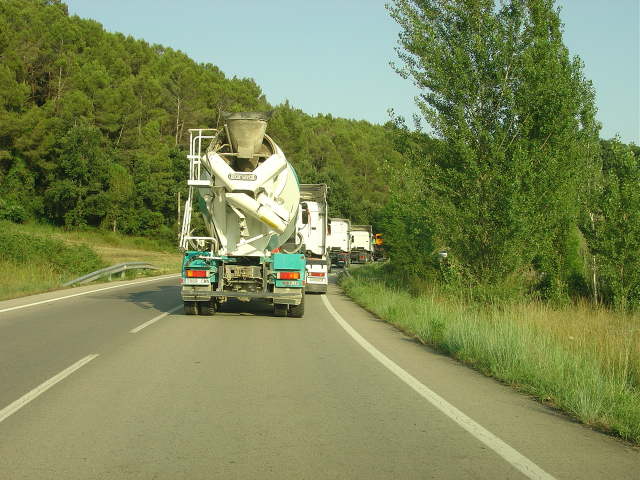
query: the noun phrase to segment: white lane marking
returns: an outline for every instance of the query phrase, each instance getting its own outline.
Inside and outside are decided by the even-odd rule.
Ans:
[[[43,393],[100,355],[96,354],[90,354],[49,379],[1,410],[0,411],[0,423],[35,399]]]
[[[128,332],[133,334],[137,333],[148,326],[154,323],[183,307],[182,305],[179,305],[167,311],[136,327]]]
[[[180,276],[177,274],[170,274],[172,275],[159,276],[148,280],[132,282],[124,284],[106,287],[64,296],[40,301],[28,304],[11,307],[0,310],[0,313],[21,309],[42,304],[54,302],[70,298],[107,290],[146,283],[163,279]]]
[[[329,312],[341,327],[362,347],[377,360],[404,382],[443,413],[477,439],[495,452],[510,464],[530,479],[543,480],[555,480],[553,476],[543,470],[533,462],[486,429],[431,390],[381,352],[365,339],[347,322],[341,316],[333,307],[326,296],[321,296],[322,300]]]

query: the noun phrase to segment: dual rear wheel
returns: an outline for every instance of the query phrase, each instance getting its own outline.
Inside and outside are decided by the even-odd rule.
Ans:
[[[302,291],[302,296],[301,303],[297,305],[279,304],[274,303],[274,315],[280,317],[284,317],[288,316],[296,318],[301,318],[304,316],[305,304],[305,295]]]
[[[196,315],[211,316],[215,315],[219,308],[218,302],[213,299],[205,302],[184,301],[184,315]],[[301,303],[297,305],[280,304],[274,303],[273,310],[274,315],[280,317],[284,317],[288,316],[296,318],[301,318],[304,316],[305,304],[305,295],[303,291]]]
[[[289,307],[288,304],[274,304],[273,309],[274,316],[281,317],[285,317],[287,316]]]
[[[210,316],[214,315],[218,309],[218,302],[212,299],[212,300],[204,302],[184,301],[184,313],[187,315],[195,315],[199,314],[201,315]]]

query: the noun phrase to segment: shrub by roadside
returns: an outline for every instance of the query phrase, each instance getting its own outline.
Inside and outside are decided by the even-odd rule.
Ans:
[[[105,266],[96,252],[86,245],[79,245],[69,246],[57,239],[20,232],[8,222],[2,222],[0,230],[0,299],[9,298],[36,291],[42,291],[57,287],[62,283],[82,274],[96,270]]]
[[[553,407],[560,409],[583,423],[615,434],[640,445],[640,323],[637,317],[623,317],[579,307],[568,307],[560,312],[534,302],[519,304],[483,304],[466,302],[435,289],[413,296],[392,278],[383,265],[370,265],[352,271],[352,275],[343,277],[340,284],[353,299],[374,313],[422,342],[514,387]],[[566,325],[557,325],[566,318]]]
[[[69,246],[57,239],[29,235],[9,230],[0,232],[0,259],[7,261],[11,261],[21,264],[33,263],[45,268],[51,268],[54,272],[63,276],[86,273],[102,268],[104,265],[99,256],[89,247],[85,245]]]
[[[155,265],[160,270],[152,271],[131,271],[126,273],[126,278],[133,278],[140,275],[161,274],[180,271],[181,255],[175,246],[160,240],[126,236],[112,232],[96,229],[68,230],[53,226],[34,223],[20,224],[0,220],[0,300],[22,296],[59,288],[67,281],[106,266],[124,262],[145,261]]]

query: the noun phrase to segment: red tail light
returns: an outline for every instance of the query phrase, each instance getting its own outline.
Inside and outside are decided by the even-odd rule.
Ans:
[[[287,280],[295,280],[300,279],[300,273],[298,272],[278,272],[277,277],[278,279]]]
[[[205,270],[186,270],[186,276],[190,278],[203,278],[208,276],[208,272]]]
[[[325,275],[325,273],[323,272],[309,272],[309,276],[316,277],[324,277]]]

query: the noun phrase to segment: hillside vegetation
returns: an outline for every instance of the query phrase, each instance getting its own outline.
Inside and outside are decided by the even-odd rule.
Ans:
[[[135,235],[175,239],[178,193],[186,194],[188,128],[220,126],[223,111],[276,110],[268,131],[281,145],[304,183],[326,182],[330,187],[331,213],[366,223],[383,202],[387,191],[380,164],[397,159],[384,128],[367,122],[336,119],[329,115],[309,116],[287,104],[272,107],[252,79],[228,78],[216,65],[196,63],[182,52],[104,30],[98,22],[68,15],[67,8],[60,0],[3,0],[0,4],[0,217],[18,222],[34,219],[68,227],[92,226]]]
[[[61,288],[64,283],[75,278],[107,266],[129,261],[146,261],[158,267],[159,271],[147,272],[128,272],[128,275],[171,273],[179,271],[181,256],[172,245],[140,237],[126,237],[112,232],[89,229],[82,231],[66,231],[60,228],[50,226],[33,224],[19,225],[6,221],[0,221],[0,300]]]

